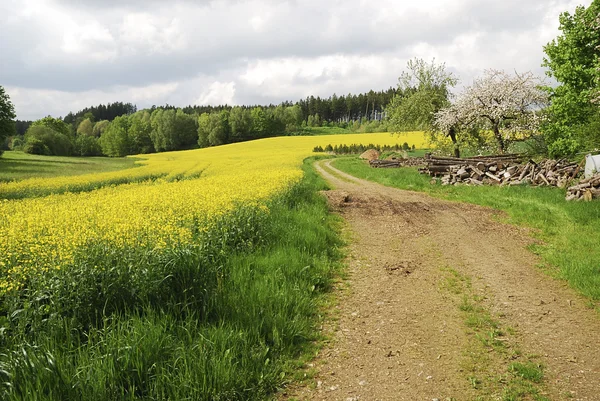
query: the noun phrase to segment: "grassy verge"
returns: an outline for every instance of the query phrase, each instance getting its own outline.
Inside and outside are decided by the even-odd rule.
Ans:
[[[87,174],[120,170],[137,167],[135,158],[82,157],[66,157],[35,155],[14,151],[5,151],[0,158],[0,182],[17,181],[29,178],[44,178],[60,176],[67,176]]]
[[[565,202],[563,189],[553,188],[521,186],[485,186],[481,187],[432,185],[428,176],[419,174],[416,168],[384,169],[372,169],[364,162],[355,158],[341,158],[334,161],[333,165],[341,170],[360,178],[371,180],[385,185],[415,191],[425,192],[434,196],[455,201],[462,201],[491,207],[506,212],[511,223],[535,228],[537,237],[542,240],[542,244],[534,246],[532,250],[542,256],[547,271],[556,276],[568,281],[570,285],[597,303],[600,298],[600,271],[597,264],[600,259],[600,231],[597,226],[600,219],[600,202],[583,203],[579,202]]]
[[[226,217],[209,232],[200,232],[193,245],[163,250],[102,248],[102,244],[94,244],[71,265],[56,272],[50,272],[28,283],[25,289],[2,299],[0,308],[0,400],[184,400],[253,400],[266,398],[294,372],[297,362],[315,338],[319,307],[336,271],[340,243],[335,226],[335,218],[329,215],[326,203],[316,192],[326,185],[307,163],[303,181],[271,203],[268,215],[261,209],[243,208]]]

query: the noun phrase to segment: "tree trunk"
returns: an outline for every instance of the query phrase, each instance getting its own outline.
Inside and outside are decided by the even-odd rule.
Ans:
[[[493,124],[493,129],[494,135],[498,143],[499,154],[500,153],[501,154],[505,153],[506,148],[506,144],[499,130],[499,122]]]
[[[457,143],[456,132],[454,127],[451,127],[448,134],[452,141],[454,145],[454,157],[459,158],[460,158],[460,151],[459,146]]]

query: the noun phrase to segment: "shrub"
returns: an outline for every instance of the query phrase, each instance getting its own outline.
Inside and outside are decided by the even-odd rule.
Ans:
[[[22,150],[25,143],[24,138],[21,136],[13,136],[9,145],[10,150]]]
[[[34,137],[30,137],[26,142],[23,148],[23,150],[25,153],[41,155],[51,155],[50,151],[47,145],[41,140]]]
[[[42,143],[49,150],[45,153],[35,153],[38,154],[42,154],[62,156],[70,156],[73,152],[73,144],[70,138],[44,125],[36,125],[29,128],[25,135],[25,139],[26,143],[24,151],[28,153],[39,151],[44,148],[39,145],[38,141]],[[32,142],[33,139],[37,140],[36,142]],[[31,141],[31,145],[26,145]]]

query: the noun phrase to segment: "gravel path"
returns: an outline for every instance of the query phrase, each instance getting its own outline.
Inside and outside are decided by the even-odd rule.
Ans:
[[[538,258],[525,248],[533,242],[526,230],[498,222],[499,212],[486,208],[436,199],[424,194],[399,190],[355,178],[335,169],[326,161],[317,163],[317,169],[334,189],[325,193],[333,209],[346,220],[350,238],[348,262],[349,277],[338,289],[338,303],[330,323],[322,329],[332,338],[312,363],[317,373],[307,384],[286,389],[280,399],[323,400],[451,400],[502,399],[503,387],[509,385],[512,376],[507,372],[512,361],[532,360],[544,365],[544,380],[533,387],[549,400],[600,400],[600,319],[597,313],[588,307],[586,301],[563,283],[547,276],[537,268]],[[500,328],[511,333],[498,340],[507,342],[507,346],[482,348],[480,336],[465,322],[465,313],[459,306],[464,297],[472,297]],[[453,277],[468,286],[458,290],[449,287]],[[488,378],[479,383],[473,376]]]

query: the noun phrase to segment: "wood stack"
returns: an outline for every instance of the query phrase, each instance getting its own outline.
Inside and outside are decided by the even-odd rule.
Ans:
[[[423,166],[427,163],[424,158],[411,157],[411,158],[400,159],[382,160],[376,159],[378,160],[370,160],[369,163],[371,167],[378,168],[393,168],[415,166]]]
[[[480,169],[485,169],[495,167],[502,167],[506,165],[518,163],[520,159],[519,155],[512,154],[493,156],[479,156],[467,158],[443,157],[429,154],[425,156],[427,168],[421,170],[421,172],[426,173],[432,176],[442,176],[455,170],[457,170],[461,167],[474,166]]]
[[[570,179],[574,179],[579,172],[578,164],[562,160],[547,160],[537,163],[531,160],[526,164],[519,163],[519,155],[501,155],[461,159],[451,158],[429,157],[427,167],[420,171],[434,176],[442,176],[442,185],[470,184],[475,185],[491,184],[500,185],[511,185],[526,184],[565,187]]]
[[[567,189],[566,199],[567,201],[574,200],[583,200],[590,201],[594,199],[600,198],[600,172],[590,177],[582,180],[576,185],[572,186]]]

